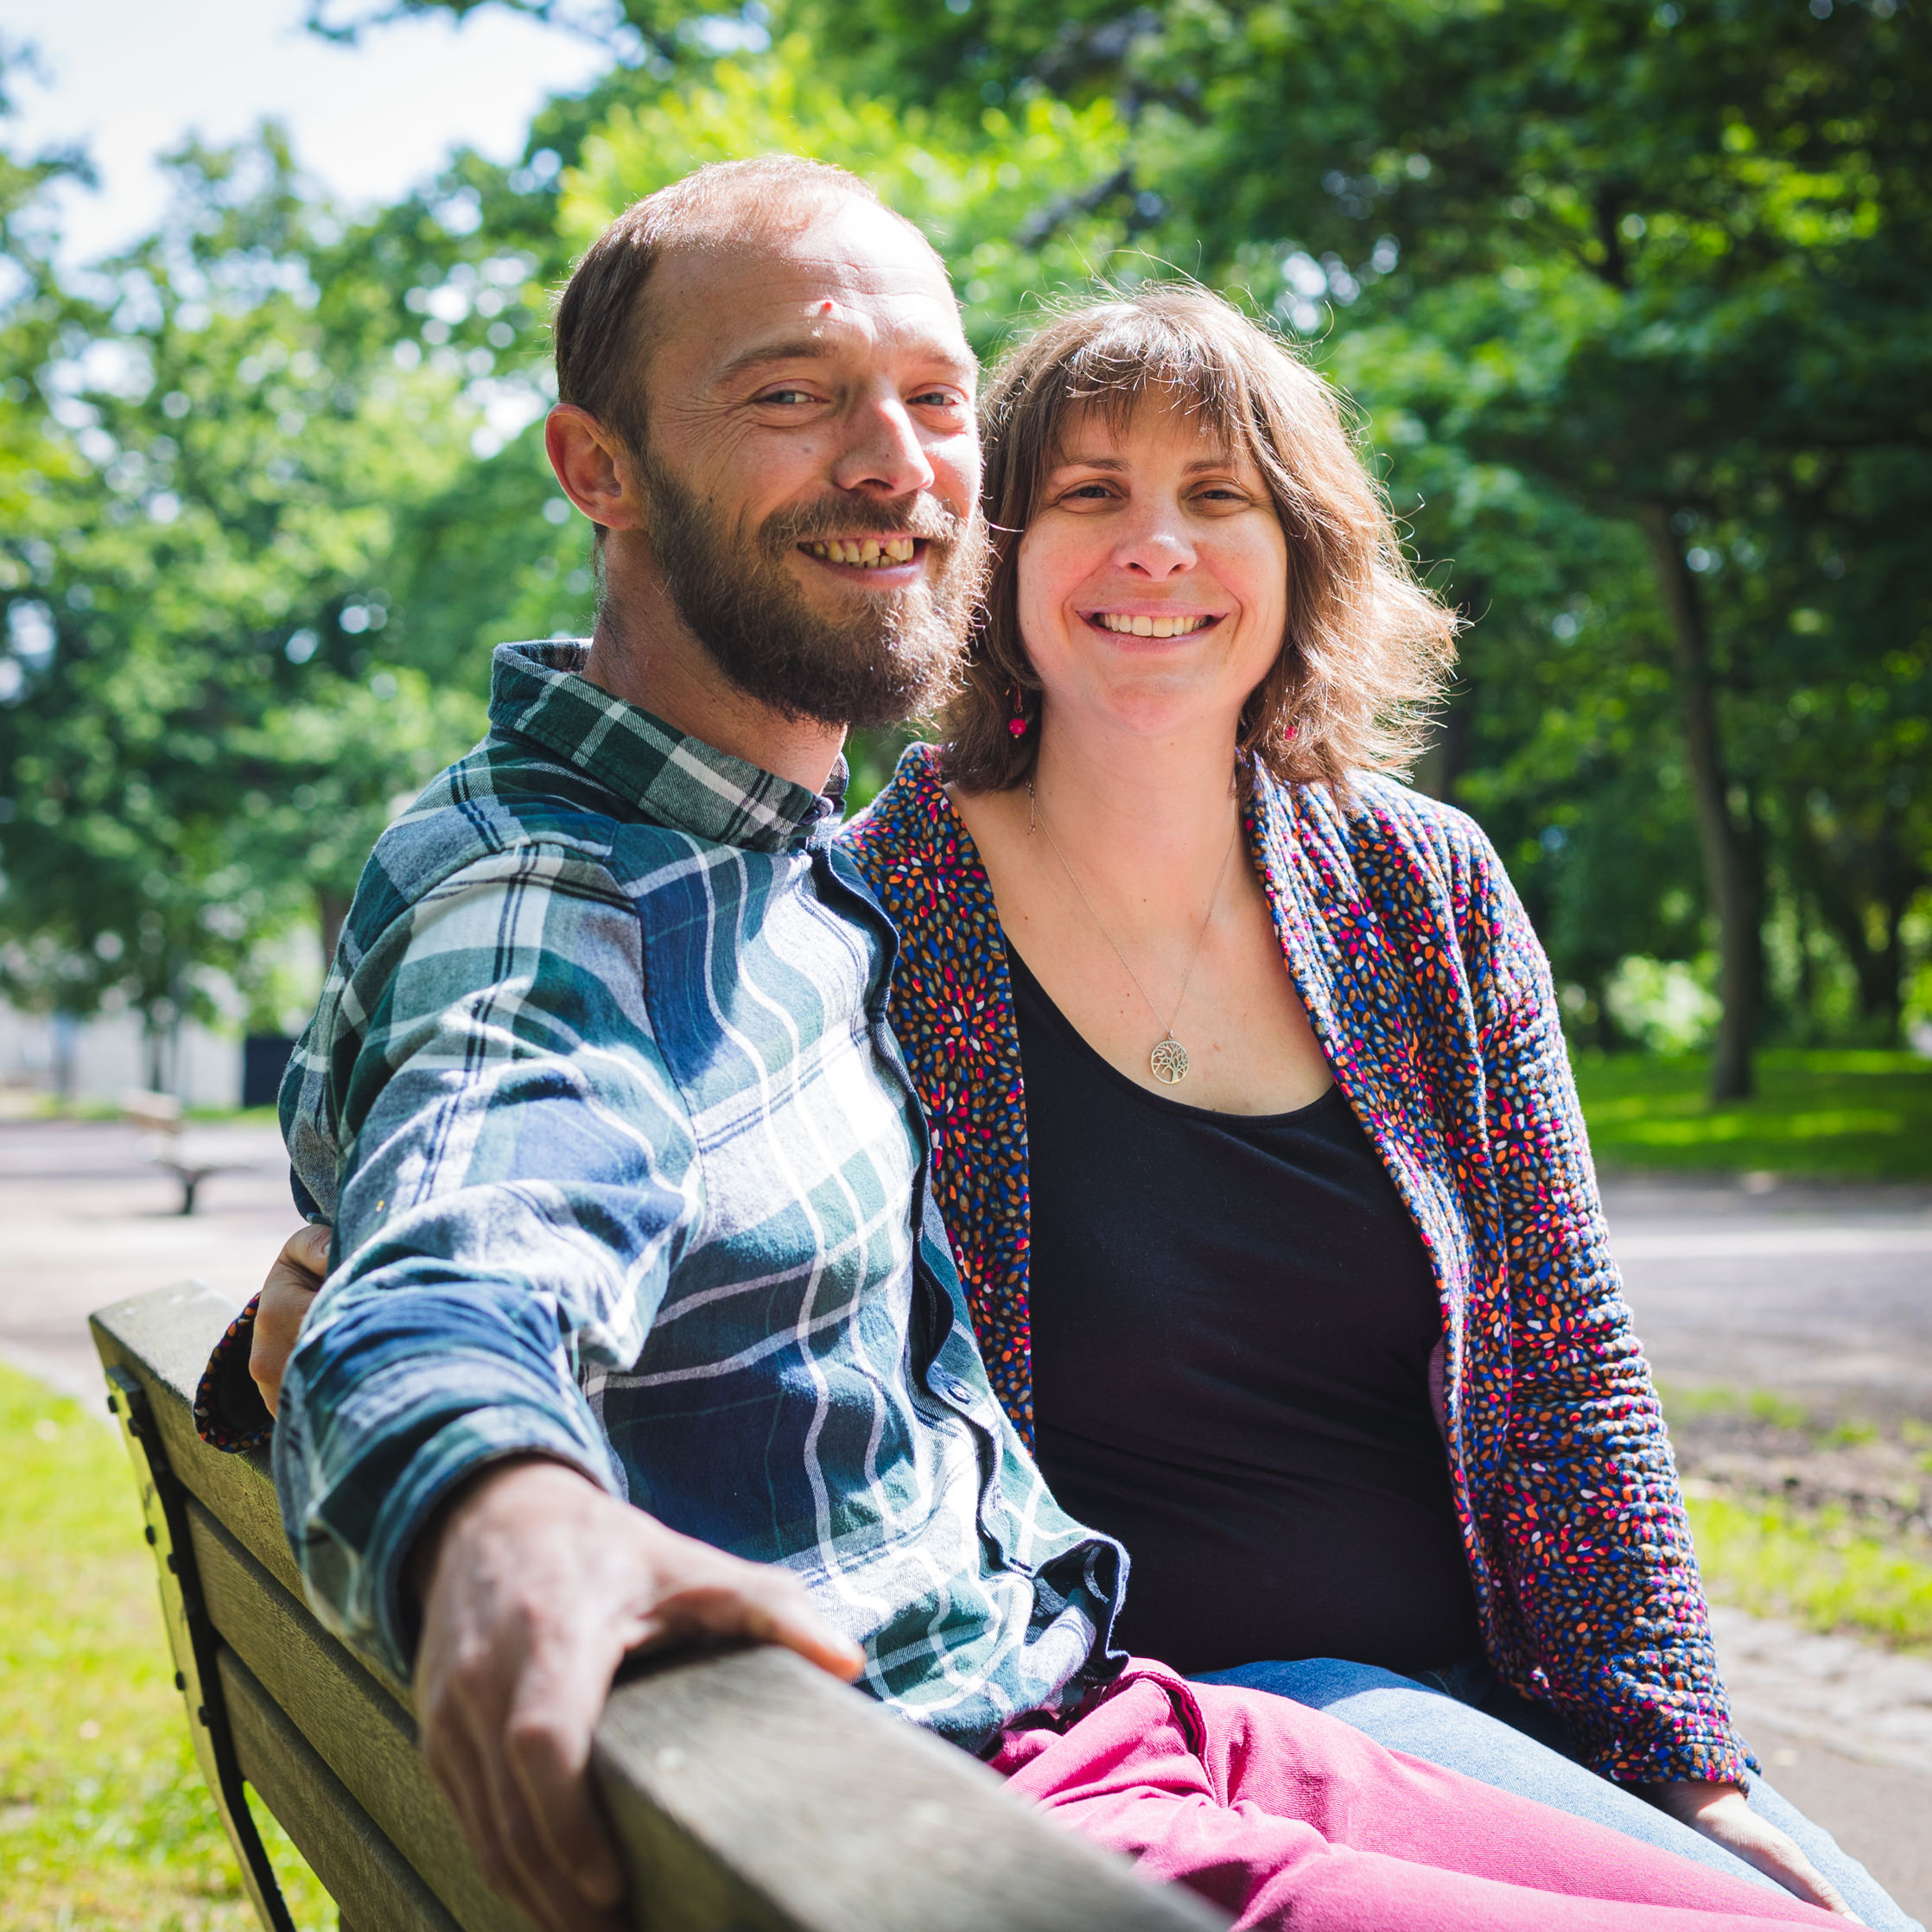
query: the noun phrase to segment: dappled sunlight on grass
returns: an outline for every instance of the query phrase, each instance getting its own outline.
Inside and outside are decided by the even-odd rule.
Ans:
[[[129,1461],[114,1433],[77,1407],[10,1370],[0,1371],[0,1924],[14,1932],[252,1932],[256,1921],[193,1756],[161,1620],[152,1560],[143,1541]],[[335,1911],[279,1827],[258,1812],[298,1928],[320,1932],[335,1925]]]
[[[1647,1167],[1727,1172],[1758,1171],[1846,1179],[1932,1179],[1932,1064],[1909,1054],[1856,1051],[1827,1052],[1769,1052],[1759,1058],[1759,1091],[1749,1101],[1713,1108],[1705,1097],[1706,1067],[1702,1059],[1579,1054],[1574,1067],[1597,1159],[1605,1169]]]
[[[1932,1564],[1853,1529],[1842,1511],[1828,1510],[1812,1516],[1721,1497],[1693,1496],[1687,1500],[1700,1568],[1710,1595],[1757,1614],[1783,1617],[1815,1630],[1844,1631],[1913,1649],[1932,1649]]]

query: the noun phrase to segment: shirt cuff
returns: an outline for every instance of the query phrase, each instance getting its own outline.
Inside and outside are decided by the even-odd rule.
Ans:
[[[492,1465],[520,1456],[543,1456],[572,1467],[607,1493],[622,1500],[624,1484],[607,1452],[595,1438],[572,1429],[566,1419],[524,1401],[468,1408],[413,1446],[393,1479],[385,1478],[372,1519],[361,1509],[353,1481],[321,1493],[300,1515],[291,1512],[289,1477],[304,1446],[293,1414],[275,1434],[276,1474],[291,1537],[310,1601],[320,1619],[347,1643],[374,1656],[398,1682],[410,1682],[420,1631],[420,1611],[408,1586],[408,1567],[416,1540],[451,1493]]]

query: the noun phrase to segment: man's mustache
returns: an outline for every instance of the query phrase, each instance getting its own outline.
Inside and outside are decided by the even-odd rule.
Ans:
[[[800,543],[861,535],[922,539],[950,550],[962,543],[970,526],[970,519],[952,514],[929,495],[920,495],[900,507],[853,498],[827,499],[773,512],[760,527],[759,543],[768,556],[779,557]]]

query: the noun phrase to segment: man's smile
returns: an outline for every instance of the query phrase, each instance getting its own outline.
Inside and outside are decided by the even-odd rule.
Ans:
[[[913,562],[926,540],[906,536],[896,537],[867,536],[805,542],[798,547],[819,560],[868,569],[879,569]]]
[[[851,580],[863,580],[870,588],[886,590],[906,588],[925,580],[930,539],[910,536],[874,533],[811,540],[798,543],[795,550],[816,566]]]

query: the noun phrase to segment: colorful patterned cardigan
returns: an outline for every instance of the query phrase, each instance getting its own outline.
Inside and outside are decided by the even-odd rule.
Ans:
[[[1492,847],[1469,818],[1385,779],[1363,779],[1346,811],[1320,789],[1285,789],[1264,779],[1247,820],[1248,841],[1293,979],[1344,1092],[1370,1135],[1420,1230],[1441,1296],[1445,1331],[1433,1379],[1487,1646],[1505,1680],[1560,1710],[1596,1770],[1625,1781],[1738,1777],[1749,1760],[1732,1725],[1665,1427],[1613,1264],[1546,960]],[[1027,1277],[1028,1203],[1024,1090],[1004,947],[988,880],[923,746],[912,747],[889,785],[844,836],[901,936],[891,1016],[931,1121],[936,1186],[995,1389],[1023,1434],[1032,1438]]]

